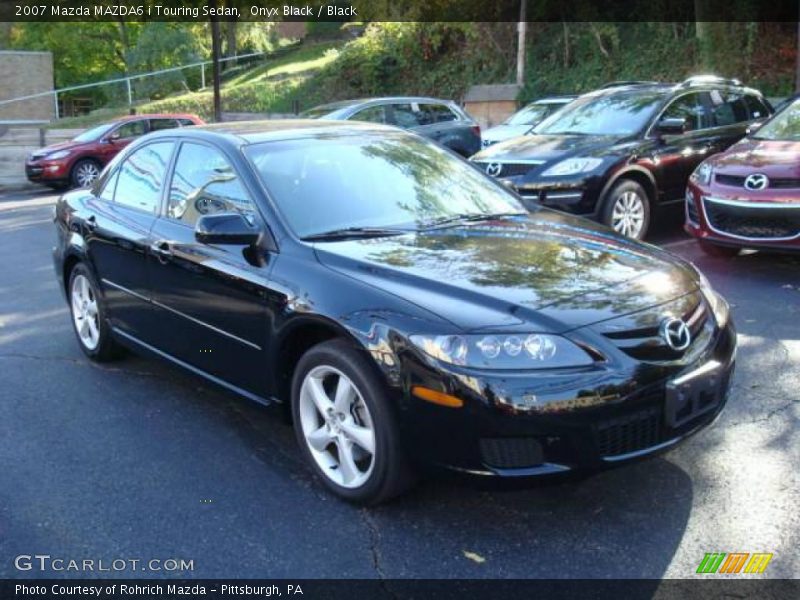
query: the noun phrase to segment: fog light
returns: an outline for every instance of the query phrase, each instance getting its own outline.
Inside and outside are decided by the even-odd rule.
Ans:
[[[55,172],[59,170],[61,166],[57,165],[51,165],[47,167],[47,170],[51,172]]]

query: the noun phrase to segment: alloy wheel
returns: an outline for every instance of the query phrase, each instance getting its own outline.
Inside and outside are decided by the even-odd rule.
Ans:
[[[88,161],[80,164],[76,167],[75,178],[76,181],[80,187],[87,187],[95,181],[101,172],[93,162]]]
[[[88,350],[94,350],[98,345],[100,338],[100,331],[97,298],[87,277],[79,273],[73,280],[71,290],[71,301],[73,322],[81,342]]]
[[[345,488],[352,489],[360,487],[369,479],[375,464],[375,430],[370,412],[358,388],[343,372],[326,365],[321,365],[309,371],[303,381],[299,396],[299,415],[303,436],[313,458],[324,475],[334,483]]]
[[[620,194],[616,199],[613,206],[611,218],[611,224],[614,230],[621,234],[632,238],[639,239],[644,228],[645,214],[645,209],[643,201],[639,194],[633,191],[627,190]]]

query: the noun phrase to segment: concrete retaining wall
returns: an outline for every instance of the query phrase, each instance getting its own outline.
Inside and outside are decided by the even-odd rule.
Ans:
[[[0,191],[23,188],[36,185],[28,182],[25,176],[24,167],[25,160],[29,153],[43,146],[66,141],[81,133],[82,129],[47,129],[36,127],[15,127],[0,124]]]

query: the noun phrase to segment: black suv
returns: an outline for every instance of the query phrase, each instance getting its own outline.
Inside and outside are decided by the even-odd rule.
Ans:
[[[688,177],[699,163],[710,155],[723,151],[744,136],[750,124],[767,118],[774,111],[758,90],[745,87],[738,81],[705,76],[691,78],[679,84],[647,82],[618,82],[584,95],[536,127],[536,134],[513,139],[490,147],[473,156],[472,160],[484,171],[516,189],[526,203],[539,203],[568,212],[593,218],[630,237],[641,239],[645,237],[654,207],[682,202]]]

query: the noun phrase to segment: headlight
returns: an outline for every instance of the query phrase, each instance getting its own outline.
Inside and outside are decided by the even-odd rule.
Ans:
[[[603,161],[598,158],[571,158],[559,162],[542,173],[542,176],[563,176],[589,172],[597,168]]]
[[[58,151],[51,154],[46,155],[45,159],[50,160],[56,160],[65,158],[70,155],[70,150],[61,150],[63,151]]]
[[[723,327],[727,323],[729,316],[729,306],[725,299],[714,290],[708,280],[700,271],[696,269],[699,277],[700,289],[703,295],[711,308],[712,312],[719,327]]]
[[[428,355],[444,362],[467,367],[493,369],[543,369],[586,366],[594,362],[590,356],[575,344],[560,335],[533,334],[494,335],[411,335],[410,340]]]
[[[711,164],[707,162],[703,162],[697,167],[691,175],[690,179],[694,184],[707,185],[710,183],[713,172],[713,168]]]

